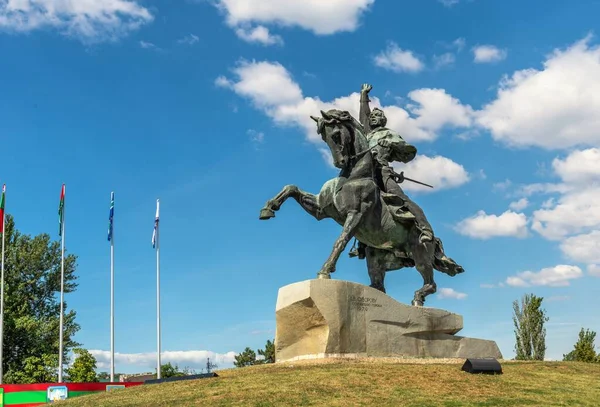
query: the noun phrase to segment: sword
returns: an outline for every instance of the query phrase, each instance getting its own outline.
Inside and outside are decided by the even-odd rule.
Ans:
[[[399,174],[392,170],[392,176],[393,174],[394,178],[397,178],[397,182],[402,182],[402,180],[406,180],[415,183],[432,188],[434,188],[434,187],[428,184],[409,178],[404,176],[404,172],[402,172]]]

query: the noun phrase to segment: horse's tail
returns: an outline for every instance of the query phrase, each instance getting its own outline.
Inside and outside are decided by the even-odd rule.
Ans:
[[[451,258],[447,257],[444,252],[442,241],[436,237],[435,240],[435,246],[434,263],[433,265],[434,269],[451,276],[455,276],[457,274],[463,273],[465,270]]]

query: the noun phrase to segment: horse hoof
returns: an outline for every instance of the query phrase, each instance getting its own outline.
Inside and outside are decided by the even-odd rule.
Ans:
[[[330,273],[319,272],[317,275],[317,278],[320,279],[331,279]]]
[[[271,218],[275,217],[275,212],[272,210],[268,208],[265,208],[261,209],[259,217],[260,220],[267,220]]]
[[[413,304],[411,305],[417,307],[421,307],[425,304],[424,303],[423,301],[413,300],[411,304]]]

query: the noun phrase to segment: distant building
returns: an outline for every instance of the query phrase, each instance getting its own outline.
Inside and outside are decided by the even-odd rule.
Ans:
[[[122,374],[119,378],[119,382],[143,382],[147,380],[156,379],[156,373],[147,372],[147,373],[126,374]]]

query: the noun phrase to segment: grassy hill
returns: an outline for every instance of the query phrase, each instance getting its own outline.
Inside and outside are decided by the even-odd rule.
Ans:
[[[416,360],[330,360],[257,366],[218,371],[220,377],[133,387],[128,389],[76,398],[57,404],[66,407],[138,406],[142,407],[223,406],[265,407],[270,406],[412,406],[418,407],[437,406],[453,407],[458,406],[600,406],[600,364],[587,364],[572,362],[502,362],[504,375],[475,375],[460,371],[463,360],[438,361]]]

